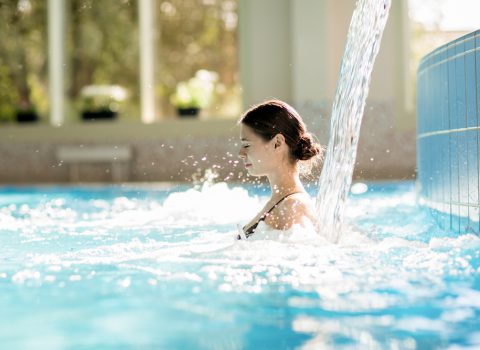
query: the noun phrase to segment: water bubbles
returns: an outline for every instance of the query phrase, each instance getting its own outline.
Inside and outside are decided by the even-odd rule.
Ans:
[[[121,279],[118,283],[118,285],[123,288],[127,288],[130,287],[131,283],[132,283],[131,278],[132,277],[127,277],[123,279]]]
[[[41,275],[39,271],[29,269],[25,269],[16,273],[12,276],[12,282],[17,284],[21,284],[25,283],[29,281],[35,281],[39,280]]]
[[[58,272],[62,270],[62,266],[58,265],[52,265],[48,267],[48,271],[57,272]]]
[[[19,209],[20,214],[28,214],[30,210],[30,208],[28,204],[22,204]]]
[[[65,199],[61,198],[57,198],[55,199],[50,203],[54,206],[59,207],[63,206],[66,202],[65,203]]]
[[[56,277],[52,275],[46,275],[44,279],[45,283],[46,282],[52,283],[56,281]]]
[[[393,344],[395,331],[418,316],[425,319],[414,323],[424,327],[432,310],[440,321],[428,334],[435,339],[445,339],[444,326],[454,328],[456,336],[464,337],[477,312],[479,291],[472,291],[471,284],[479,270],[478,259],[479,238],[475,236],[423,238],[431,232],[419,220],[413,189],[405,192],[397,190],[388,195],[382,192],[354,190],[368,185],[359,183],[352,185],[352,192],[358,192],[359,196],[351,196],[347,221],[358,228],[345,227],[339,244],[333,245],[320,238],[314,231],[296,227],[288,231],[272,230],[262,221],[256,234],[245,241],[234,241],[235,223],[247,223],[265,203],[269,189],[265,184],[250,195],[246,188],[219,183],[218,178],[206,185],[204,181],[199,187],[169,187],[164,191],[126,187],[96,189],[88,192],[72,192],[79,198],[71,202],[71,192],[39,197],[54,211],[68,207],[79,216],[70,222],[58,218],[47,223],[44,218],[21,220],[24,226],[31,226],[34,234],[46,240],[23,244],[15,230],[2,237],[8,245],[2,245],[2,257],[5,263],[0,271],[0,285],[10,288],[4,296],[3,312],[14,312],[21,300],[40,295],[55,295],[54,305],[67,305],[69,311],[84,313],[84,304],[70,304],[72,298],[88,299],[94,311],[97,307],[105,317],[115,318],[127,311],[124,306],[134,301],[135,309],[153,317],[157,324],[178,326],[175,320],[162,318],[162,311],[180,303],[184,309],[223,315],[222,310],[233,320],[243,317],[246,322],[254,322],[264,315],[270,320],[272,308],[281,305],[289,310],[283,326],[271,327],[279,332],[316,331],[316,327],[329,337],[346,336],[356,345],[379,342],[388,335],[389,344]],[[43,213],[48,206],[43,203],[17,201],[17,209],[26,204],[29,210]],[[414,333],[403,329],[399,348],[407,348],[404,340]],[[55,312],[47,302],[41,312]],[[398,317],[394,310],[405,309],[414,306]],[[111,303],[112,308],[103,308],[105,301]],[[211,316],[209,322],[219,321],[217,316]],[[383,337],[375,335],[380,326]],[[200,173],[199,178],[211,177]]]
[[[226,283],[222,283],[218,288],[220,292],[227,293],[233,292],[234,289],[233,288],[231,284]]]

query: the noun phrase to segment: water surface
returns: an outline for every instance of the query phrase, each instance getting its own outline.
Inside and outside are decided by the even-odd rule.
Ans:
[[[340,349],[381,349],[480,348],[480,239],[474,235],[455,236],[439,230],[415,202],[414,185],[410,183],[354,184],[346,212],[347,224],[339,244],[334,245],[311,232],[260,232],[253,240],[235,241],[236,223],[246,223],[269,197],[267,188],[242,187],[221,183],[197,189],[190,187],[57,187],[1,188],[0,194],[0,342],[5,349],[140,349],[146,348],[191,349],[331,348]]]

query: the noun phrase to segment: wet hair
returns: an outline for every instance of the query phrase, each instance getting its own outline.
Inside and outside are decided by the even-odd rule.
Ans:
[[[296,161],[302,161],[309,160],[317,155],[321,156],[322,149],[320,145],[314,141],[313,136],[307,132],[306,127],[302,119],[296,110],[288,104],[275,98],[261,103],[252,107],[240,118],[239,122],[249,127],[259,136],[266,141],[270,141],[278,134],[282,134],[288,146],[291,160]]]

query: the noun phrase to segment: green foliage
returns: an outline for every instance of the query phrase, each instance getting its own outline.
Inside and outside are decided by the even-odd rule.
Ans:
[[[12,89],[13,83],[9,75],[8,67],[0,63],[0,122],[10,121],[15,118],[16,106],[18,102],[18,96],[15,90]]]
[[[204,70],[200,70],[196,72],[195,76],[186,81],[178,83],[175,93],[171,97],[171,102],[178,108],[205,108],[211,103],[214,91],[215,91],[215,84],[219,76],[214,72]]]
[[[32,109],[37,111],[40,115],[47,115],[49,106],[48,93],[46,86],[39,76],[31,72],[28,76],[27,82],[29,90],[29,94],[31,102]]]
[[[218,72],[218,85],[223,89],[216,89],[209,99],[215,101],[214,110],[232,110],[223,106],[238,98],[238,70],[236,24],[237,0],[155,0],[156,33],[155,92],[163,115],[173,114],[170,97],[175,91],[179,82],[189,80],[199,69]],[[90,85],[119,85],[126,88],[131,94],[125,103],[123,117],[139,118],[139,67],[138,0],[70,0],[65,3],[67,24],[65,29],[66,65],[62,68],[66,77],[67,109],[75,108],[77,113],[83,108],[82,89]],[[0,85],[0,99],[11,101],[1,103],[0,108],[7,108],[5,116],[9,114],[7,105],[15,104],[15,108],[34,108],[42,114],[48,113],[48,69],[47,0],[0,1],[0,60],[5,68]],[[195,103],[205,105],[203,98]]]
[[[9,81],[0,85],[0,95],[5,96],[11,94],[16,96],[8,99],[14,104],[13,110],[29,110],[36,109],[35,103],[46,96],[39,97],[39,89],[46,90],[46,54],[45,49],[47,44],[46,39],[46,1],[0,1],[0,38],[0,60],[2,64],[2,81]],[[10,111],[12,107],[6,107],[1,108]]]
[[[240,96],[237,89],[238,83],[238,58],[236,25],[238,0],[212,0],[199,2],[198,0],[170,0],[157,3],[156,16],[160,34],[158,45],[161,55],[158,59],[156,79],[159,86],[155,89],[163,94],[158,97],[164,98],[176,93],[179,82],[186,82],[200,70],[206,70],[215,72],[219,75],[217,85],[223,89],[215,89],[212,96],[211,113],[217,114],[219,110],[230,112],[234,115],[240,113],[239,106]],[[172,113],[168,106],[164,106],[163,115]],[[170,100],[174,106],[179,105],[174,101]]]
[[[84,111],[112,111],[116,112],[119,111],[120,105],[127,97],[127,91],[119,85],[91,85],[85,87],[81,90],[82,102],[83,102],[82,109]]]

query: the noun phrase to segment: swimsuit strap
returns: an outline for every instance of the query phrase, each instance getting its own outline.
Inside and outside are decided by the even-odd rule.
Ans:
[[[246,230],[245,229],[245,234],[247,238],[254,233],[254,231],[260,222],[260,221],[264,221],[267,215],[284,200],[288,197],[295,194],[299,193],[303,193],[303,191],[296,191],[298,192],[293,192],[288,194],[283,197],[278,201],[266,212],[262,215],[256,223],[251,226]]]
[[[288,197],[295,194],[299,193],[303,193],[300,191],[296,191],[298,192],[293,192],[284,196],[266,212],[263,214],[259,221],[262,220],[264,220],[269,213],[284,200]]]

